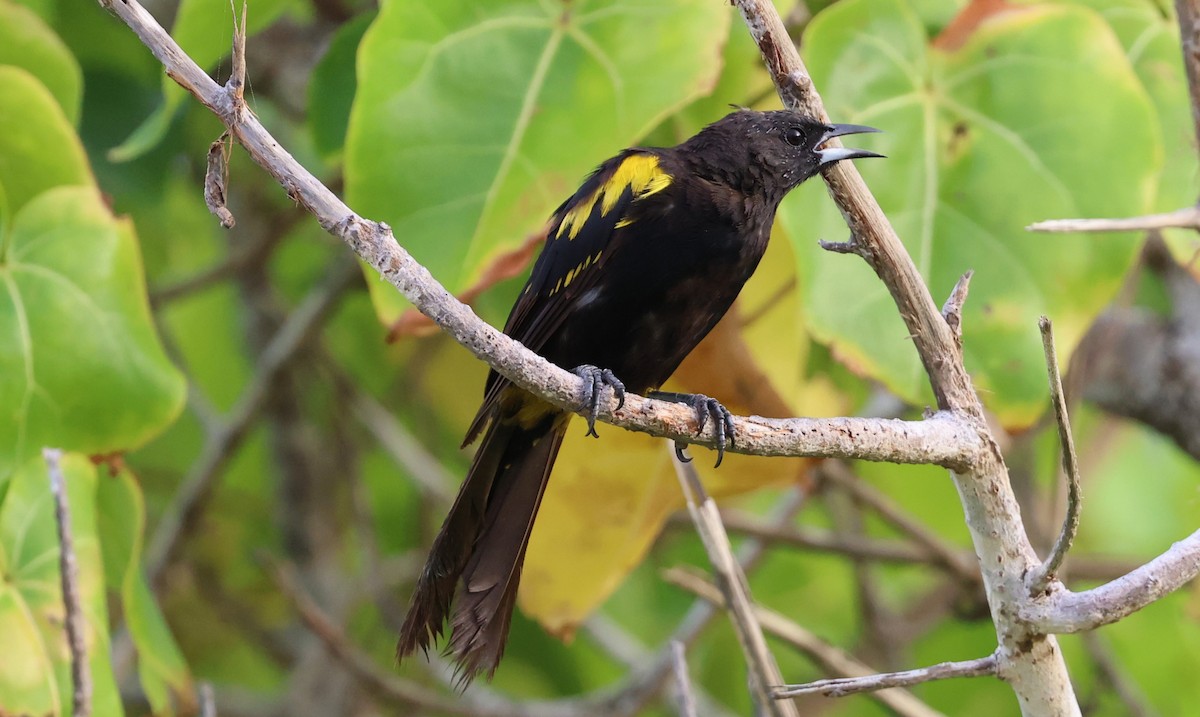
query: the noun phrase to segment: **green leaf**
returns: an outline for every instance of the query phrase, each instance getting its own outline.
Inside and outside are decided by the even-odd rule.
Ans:
[[[59,567],[59,540],[46,464],[40,457],[27,461],[13,477],[0,507],[0,635],[4,636],[4,649],[0,651],[0,714],[69,716],[71,701],[70,659],[66,639]],[[119,715],[123,713],[109,658],[109,640],[104,578],[96,529],[95,510],[96,470],[84,456],[65,455],[62,462],[67,489],[73,545],[78,565],[80,601],[86,624],[85,641],[93,683],[93,715]]]
[[[14,215],[33,197],[51,188],[63,185],[92,185],[94,181],[83,149],[68,118],[55,98],[38,79],[25,70],[14,66],[0,66],[0,184],[7,198],[7,210]],[[0,244],[0,256],[5,248]]]
[[[343,148],[356,86],[356,55],[363,36],[375,17],[375,13],[367,13],[354,18],[340,27],[334,35],[326,52],[313,71],[309,87],[309,107],[308,118],[315,146],[322,155],[329,157],[340,155]]]
[[[155,715],[170,711],[169,692],[187,696],[194,692],[191,677],[183,657],[152,595],[141,567],[145,518],[145,505],[140,485],[127,469],[100,481],[97,496],[99,525],[102,542],[105,576],[110,589],[119,591],[126,624],[138,654],[139,678]]]
[[[171,34],[179,45],[200,67],[210,68],[231,51],[234,26],[233,6],[226,0],[181,0]],[[176,114],[190,95],[168,76],[164,75],[162,80],[163,103],[118,146],[109,150],[108,157],[111,162],[125,162],[138,158],[158,145],[166,135]],[[286,10],[293,0],[255,0],[246,16],[248,38],[271,24]]]
[[[918,16],[901,0],[845,0],[814,19],[803,43],[811,72],[834,121],[876,125],[887,134],[854,138],[853,144],[881,151],[890,159],[857,163],[936,297],[945,297],[963,271],[976,269],[964,318],[966,362],[986,402],[1008,425],[1027,425],[1042,411],[1047,393],[1036,319],[1043,312],[1054,318],[1061,351],[1067,355],[1088,323],[1112,295],[1130,261],[1136,242],[1119,238],[1031,235],[1022,228],[1033,221],[1055,217],[1136,215],[1149,209],[1162,159],[1161,138],[1152,105],[1112,31],[1097,14],[1082,8],[1042,4],[1000,14],[983,23],[959,50],[932,50]],[[929,401],[927,382],[889,294],[864,264],[819,250],[815,239],[844,240],[847,230],[839,213],[815,181],[790,197],[780,212],[790,237],[796,241],[811,332],[856,370],[878,379],[912,403]]]
[[[506,0],[483,4],[466,0],[389,0],[359,47],[358,88],[347,137],[346,160],[347,196],[359,212],[391,223],[399,240],[451,290],[461,290],[477,277],[490,257],[515,246],[543,224],[551,210],[571,193],[591,167],[637,140],[665,118],[712,87],[720,70],[721,48],[729,29],[730,10],[711,0],[620,0],[564,4],[533,0]],[[380,315],[388,321],[403,308],[398,295],[371,282]]]
[[[1109,24],[1117,35],[1135,71],[1152,99],[1166,150],[1165,161],[1159,176],[1156,198],[1151,209],[1155,211],[1170,211],[1194,204],[1200,191],[1199,176],[1195,146],[1196,141],[1186,77],[1182,63],[1177,22],[1170,10],[1170,3],[1161,6],[1152,0],[1070,0],[1096,10]],[[1180,261],[1189,262],[1196,249],[1195,232],[1180,230],[1167,231]]]
[[[39,79],[56,99],[71,123],[75,123],[78,119],[82,97],[82,85],[81,72],[71,53],[50,27],[32,10],[5,0],[0,0],[0,65],[11,65],[24,68]]]
[[[60,187],[31,200],[14,218],[4,254],[0,256],[0,481],[46,444],[89,453],[104,453],[134,448],[161,430],[178,415],[184,401],[184,379],[165,356],[157,338],[146,299],[141,261],[131,223],[113,218],[94,188]]]

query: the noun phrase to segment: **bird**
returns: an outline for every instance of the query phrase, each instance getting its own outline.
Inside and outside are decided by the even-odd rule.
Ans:
[[[689,404],[696,413],[700,432],[711,418],[715,423],[719,464],[725,448],[735,440],[731,416],[718,401],[702,394],[661,393],[657,390],[730,307],[764,255],[778,205],[788,192],[835,161],[883,156],[860,149],[821,148],[831,138],[880,130],[860,125],[827,124],[790,110],[764,111],[737,109],[673,148],[629,148],[602,163],[551,216],[543,248],[506,321],[504,332],[531,350],[583,379],[587,398],[581,407],[591,437],[606,387],[621,409],[626,391]],[[483,402],[467,432],[464,447],[483,436],[461,488],[435,540],[415,588],[397,643],[398,662],[438,641],[448,621],[451,633],[445,651],[455,664],[461,689],[485,671],[491,680],[503,654],[528,541],[557,454],[573,415],[521,389],[492,369],[486,381]]]

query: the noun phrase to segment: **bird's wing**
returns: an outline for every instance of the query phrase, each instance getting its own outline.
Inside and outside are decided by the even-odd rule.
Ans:
[[[596,285],[603,273],[603,267],[614,252],[620,250],[627,227],[635,221],[639,201],[662,191],[672,183],[672,177],[662,165],[659,154],[645,149],[629,149],[603,163],[552,215],[545,245],[505,325],[504,332],[535,352],[539,351],[555,333],[583,294]],[[470,443],[490,416],[508,382],[492,370],[488,377],[484,401],[463,443]]]

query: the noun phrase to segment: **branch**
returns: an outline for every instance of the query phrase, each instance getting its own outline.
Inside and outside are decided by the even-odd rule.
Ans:
[[[803,627],[778,613],[756,604],[752,607],[764,630],[812,659],[824,673],[844,677],[862,677],[874,674],[875,670],[838,647],[831,645]],[[930,707],[906,690],[894,688],[881,690],[868,696],[902,717],[939,717],[940,713]],[[702,576],[688,569],[680,568],[671,568],[663,572],[664,581],[682,588],[723,609],[726,603],[720,590]]]
[[[289,196],[314,215],[325,230],[343,240],[411,303],[467,349],[522,388],[565,410],[579,411],[585,395],[580,378],[556,366],[479,319],[470,308],[455,298],[400,246],[387,225],[361,218],[283,149],[241,100],[239,87],[220,87],[180,49],[158,23],[134,0],[101,0],[102,4],[126,22],[166,68],[169,75],[211,110],[257,163],[281,184]],[[848,418],[775,420],[756,417],[735,419],[736,452],[756,455],[837,457],[903,463],[930,463],[964,470],[987,445],[972,427],[951,414],[932,421],[908,422]],[[614,416],[609,405],[602,406],[598,418],[615,425],[697,445],[716,446],[715,426],[711,435],[697,436],[695,412],[685,405],[628,396],[623,411]]]
[[[933,681],[963,677],[994,676],[998,673],[997,658],[993,656],[958,662],[944,662],[928,667],[905,671],[873,675],[865,677],[821,680],[801,685],[787,685],[776,692],[777,698],[792,698],[810,694],[818,694],[837,697],[895,687],[906,687]]]
[[[850,471],[845,464],[830,461],[822,465],[819,475],[821,479],[830,481],[848,492],[858,501],[870,507],[886,522],[905,534],[927,551],[933,562],[943,567],[964,582],[976,582],[980,578],[977,564],[960,550],[949,545],[917,520],[903,511],[884,495]]]
[[[1016,693],[1023,715],[1077,714],[1079,710],[1062,654],[1053,638],[1040,634],[1014,619],[1026,595],[1023,576],[1039,562],[1023,525],[1001,452],[985,421],[983,406],[974,390],[953,330],[937,309],[921,275],[852,162],[839,162],[822,171],[831,194],[849,225],[855,253],[863,257],[887,287],[907,327],[928,377],[939,409],[952,411],[968,420],[985,445],[968,470],[957,469],[953,476],[973,541],[997,635],[999,669]],[[822,121],[830,121],[807,72],[771,0],[734,0],[760,50],[785,106]]]
[[[1062,219],[1040,221],[1026,227],[1026,231],[1052,233],[1140,231],[1160,230],[1170,228],[1187,228],[1200,230],[1200,208],[1188,207],[1170,212],[1130,218],[1112,219],[1102,218]]]
[[[677,688],[678,698],[678,711],[679,717],[697,717],[696,699],[693,693],[688,673],[685,648],[683,644],[677,641],[672,641],[670,645]]]
[[[61,590],[65,615],[64,624],[70,657],[71,676],[73,688],[72,713],[73,717],[90,717],[92,704],[92,683],[86,645],[86,627],[80,597],[78,564],[74,550],[66,485],[61,466],[62,453],[61,449],[43,448],[43,457],[47,465],[60,547],[59,555]]]
[[[670,446],[672,461],[691,516],[712,565],[736,634],[749,667],[751,695],[760,712],[778,717],[799,716],[794,705],[777,703],[770,693],[771,686],[782,683],[782,676],[776,663],[767,646],[749,597],[749,590],[745,575],[735,559],[715,503],[706,493],[694,466],[680,461],[676,449]]]
[[[1053,591],[1045,598],[1023,606],[1020,615],[1022,619],[1041,632],[1058,634],[1082,632],[1115,622],[1143,608],[1200,576],[1200,529],[1150,562],[1117,579],[1093,589],[1077,593],[1065,590]]]
[[[1063,525],[1050,554],[1043,563],[1031,571],[1028,579],[1030,594],[1035,595],[1044,592],[1060,567],[1071,547],[1078,530],[1082,500],[1078,462],[1054,343],[1051,321],[1043,315],[1039,321],[1056,422],[1058,426],[1062,457],[1062,464],[1068,485],[1068,503]]]

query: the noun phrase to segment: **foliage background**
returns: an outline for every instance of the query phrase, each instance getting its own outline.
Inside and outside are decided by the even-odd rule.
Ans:
[[[235,229],[222,231],[202,203],[204,157],[220,125],[176,87],[132,34],[97,5],[79,0],[0,1],[0,537],[0,713],[63,714],[69,704],[51,508],[39,448],[52,444],[76,452],[67,465],[89,622],[96,714],[189,712],[198,680],[214,683],[220,715],[408,713],[370,697],[327,657],[263,566],[285,560],[351,639],[390,669],[395,626],[427,543],[468,460],[457,443],[477,403],[485,368],[447,340],[405,319],[398,342],[384,340],[406,308],[384,283],[346,268],[347,255],[235,149],[230,173]],[[972,23],[996,4],[955,0],[779,1],[835,121],[876,124],[887,134],[855,141],[891,157],[861,167],[938,297],[969,267],[977,271],[965,319],[968,368],[1010,441],[1006,450],[1035,545],[1047,546],[1058,527],[1057,445],[1043,417],[1047,404],[1035,318],[1049,313],[1068,351],[1109,301],[1133,301],[1165,311],[1161,288],[1131,272],[1137,236],[1030,236],[1026,223],[1061,216],[1131,215],[1188,205],[1197,197],[1195,148],[1172,8],[1150,0],[1034,1]],[[249,7],[250,105],[287,148],[367,216],[391,223],[398,238],[452,290],[473,293],[483,318],[502,324],[543,219],[597,162],[629,144],[674,144],[737,105],[774,108],[779,101],[735,12],[714,0],[452,1],[255,0]],[[518,698],[570,696],[620,682],[629,669],[612,644],[626,638],[648,653],[669,637],[693,600],[661,580],[661,568],[704,561],[695,537],[670,519],[681,503],[660,441],[608,429],[598,444],[574,435],[565,447],[533,539],[511,645],[493,687]],[[844,240],[845,227],[817,181],[786,200],[769,254],[736,311],[677,376],[679,386],[716,395],[737,411],[767,415],[920,414],[928,391],[887,294],[862,263],[817,250],[816,239]],[[996,639],[976,594],[928,564],[856,563],[840,555],[775,545],[751,576],[755,598],[885,670],[989,654]],[[1195,528],[1200,511],[1196,464],[1166,439],[1081,405],[1076,416],[1087,500],[1076,556],[1115,576]],[[1092,714],[1128,714],[1127,680],[1147,713],[1180,714],[1200,696],[1200,593],[1190,587],[1089,639],[1062,639],[1081,700]],[[805,461],[737,458],[704,477],[710,489],[750,516],[762,516],[795,490],[811,492],[792,523],[823,535],[910,539],[810,478]],[[863,464],[857,471],[947,544],[970,549],[955,494],[940,470]],[[216,0],[150,3],[189,54],[224,77],[232,10]],[[741,657],[729,628],[717,620],[688,653],[695,683],[732,713],[749,711]],[[1011,715],[1012,694],[997,680],[926,684],[915,693],[947,714]],[[814,714],[881,715],[877,704],[861,697],[805,704]],[[277,372],[279,327],[304,324],[303,307],[320,307]],[[821,677],[805,659],[776,644],[785,676],[794,683]],[[441,674],[416,660],[399,667],[401,676],[438,686]],[[1193,237],[1169,237],[1181,260],[1195,253]],[[187,495],[199,498],[178,530],[173,519]]]

